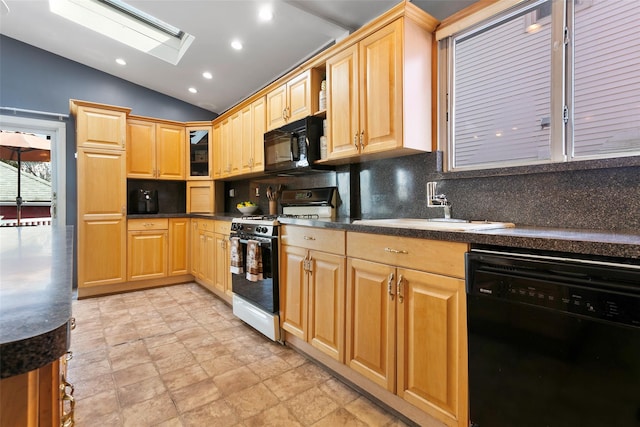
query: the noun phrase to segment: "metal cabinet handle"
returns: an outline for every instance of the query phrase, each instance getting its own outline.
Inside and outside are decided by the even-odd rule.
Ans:
[[[74,392],[74,386],[66,380],[65,375],[62,375],[60,387],[60,395],[62,403],[61,426],[66,427],[72,427],[75,423],[74,419],[75,405],[75,400],[73,396]],[[68,402],[68,412],[66,409],[67,404]]]
[[[316,240],[315,237],[310,236],[306,236],[305,234],[304,239],[305,240]]]
[[[394,299],[393,285],[394,277],[394,273],[391,273],[388,278],[388,284],[387,282],[388,292],[392,300]]]
[[[356,132],[354,136],[354,145],[357,150],[358,148],[358,133]]]
[[[397,284],[397,291],[398,299],[400,303],[403,303],[404,296],[403,295],[403,281],[404,279],[402,275],[399,275],[398,281]]]
[[[363,138],[364,136],[364,130],[362,130],[360,134],[360,146],[363,151],[364,148]]]
[[[73,331],[76,327],[76,321],[75,317],[71,317],[69,321],[71,331],[72,329]]]
[[[391,248],[385,247],[384,250],[386,252],[400,254],[408,254],[408,251],[404,250],[399,250]]]

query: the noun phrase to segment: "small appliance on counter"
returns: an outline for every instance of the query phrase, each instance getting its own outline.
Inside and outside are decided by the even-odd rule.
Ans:
[[[131,214],[157,214],[159,210],[158,197],[158,190],[148,190],[137,188],[129,192],[129,199],[128,212]]]
[[[292,190],[285,190],[282,192],[281,203],[283,210],[282,217],[314,219],[327,218],[335,218],[336,214],[336,187],[317,188]]]

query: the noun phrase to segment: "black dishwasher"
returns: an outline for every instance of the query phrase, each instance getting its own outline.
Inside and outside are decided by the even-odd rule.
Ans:
[[[577,259],[575,255],[538,252],[515,252],[499,248],[474,248],[466,257],[467,287],[470,421],[473,427],[565,427],[640,426],[640,266],[627,261],[604,258]]]

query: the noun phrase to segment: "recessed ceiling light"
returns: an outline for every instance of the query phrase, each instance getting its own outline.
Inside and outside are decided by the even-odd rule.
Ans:
[[[264,22],[273,20],[273,14],[272,10],[270,6],[263,6],[259,11],[259,20]]]
[[[196,88],[192,87],[191,87],[187,90],[190,90],[188,91],[194,94],[198,92]]]
[[[243,47],[242,43],[238,40],[236,39],[231,42],[231,47],[236,50],[241,50]]]
[[[202,76],[207,79],[212,79],[213,76],[212,75],[210,72],[203,72]]]
[[[116,61],[116,63],[123,66],[127,64],[125,60],[121,58],[118,58],[114,61]]]

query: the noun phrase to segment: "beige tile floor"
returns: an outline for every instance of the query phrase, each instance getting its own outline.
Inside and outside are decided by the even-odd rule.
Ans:
[[[403,422],[344,384],[317,365],[290,348],[270,341],[237,319],[226,304],[195,283],[181,285],[117,295],[74,301],[73,312],[77,325],[72,334],[71,348],[74,357],[69,364],[69,379],[75,386],[76,426],[247,426],[406,426]]]

